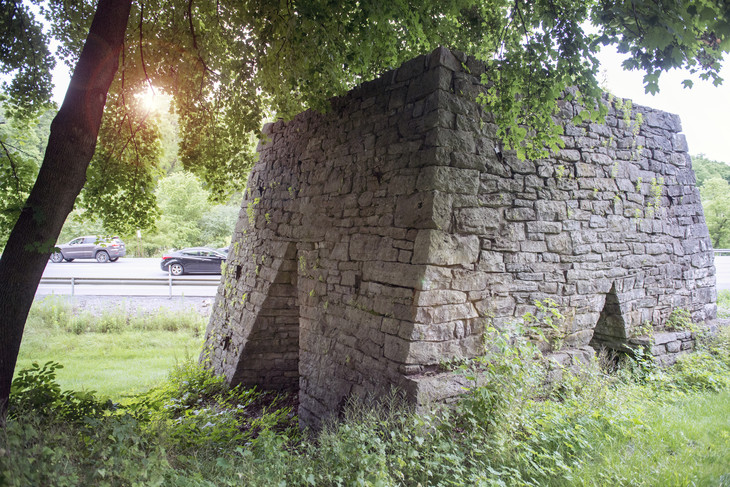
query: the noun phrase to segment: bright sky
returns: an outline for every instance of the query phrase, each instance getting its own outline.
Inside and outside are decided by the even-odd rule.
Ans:
[[[684,89],[681,82],[690,76],[686,73],[677,71],[663,74],[660,79],[660,92],[656,95],[645,94],[642,80],[644,72],[626,72],[621,67],[621,62],[624,58],[609,47],[599,55],[606,78],[606,86],[614,95],[631,99],[634,103],[651,107],[678,114],[682,121],[683,131],[687,137],[690,153],[694,155],[702,153],[710,159],[730,163],[730,59],[726,60],[722,74],[726,81],[719,87],[714,87],[711,82],[694,79],[695,83],[692,89]],[[54,92],[54,100],[60,105],[69,82],[69,71],[60,61],[54,72],[54,81],[56,85]]]

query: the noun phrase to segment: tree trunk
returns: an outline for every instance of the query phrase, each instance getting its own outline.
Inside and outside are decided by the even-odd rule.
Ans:
[[[4,424],[11,383],[27,316],[34,299],[39,282],[65,220],[86,180],[86,170],[94,153],[102,115],[109,87],[117,71],[132,0],[99,0],[89,33],[73,75],[63,103],[52,123],[48,144],[38,177],[26,203],[10,235],[0,261],[0,423]]]

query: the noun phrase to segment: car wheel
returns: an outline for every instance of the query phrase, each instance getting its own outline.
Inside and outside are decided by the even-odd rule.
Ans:
[[[119,258],[120,257],[116,257],[114,258],[113,258],[108,259],[112,262],[116,262]]]
[[[63,255],[59,252],[55,252],[50,256],[50,260],[54,263],[58,263],[62,262],[63,258]]]
[[[169,269],[171,274],[177,276],[181,275],[184,273],[184,269],[182,265],[178,263],[175,263],[170,265]]]
[[[108,253],[105,251],[101,251],[97,252],[96,257],[97,262],[101,263],[105,263],[109,261],[110,259]]]

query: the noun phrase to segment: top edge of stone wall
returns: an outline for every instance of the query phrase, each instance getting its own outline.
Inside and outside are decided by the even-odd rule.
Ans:
[[[384,72],[372,80],[363,82],[342,95],[334,97],[330,100],[330,110],[326,112],[320,112],[313,109],[308,109],[296,115],[288,121],[282,119],[264,124],[262,131],[267,136],[280,131],[283,127],[293,123],[300,123],[305,121],[311,116],[335,111],[349,103],[354,99],[365,98],[376,95],[388,90],[390,86],[401,84],[420,77],[427,71],[442,67],[455,73],[460,73],[477,80],[486,72],[485,63],[473,56],[469,56],[465,53],[440,46],[430,53],[418,56],[404,63],[399,67]],[[644,118],[644,122],[648,127],[662,129],[677,133],[682,132],[682,125],[679,115],[647,106],[634,103],[632,99],[616,96],[606,92],[602,96],[607,102],[609,98],[631,101],[632,109],[637,113],[641,113]]]

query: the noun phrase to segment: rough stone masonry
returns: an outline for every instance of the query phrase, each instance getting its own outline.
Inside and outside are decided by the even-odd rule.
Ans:
[[[630,347],[637,330],[650,324],[660,330],[674,309],[687,309],[695,321],[712,320],[716,315],[713,253],[678,116],[606,98],[611,110],[605,124],[571,125],[577,106],[567,100],[558,107],[565,126],[564,148],[546,160],[521,160],[500,148],[493,119],[478,106],[480,62],[442,48],[417,58],[333,101],[330,113],[304,112],[289,122],[267,125],[259,159],[251,174],[207,334],[206,357],[216,372],[224,373],[230,382],[298,392],[300,421],[315,427],[353,395],[380,395],[397,386],[417,405],[459,394],[459,380],[438,368],[444,361],[478,355],[484,350],[485,324],[502,327],[535,310],[535,300],[553,299],[566,320],[560,324],[560,350],[551,350],[559,360],[592,353],[600,345],[619,350]],[[669,363],[672,354],[692,347],[690,332],[662,333],[662,343],[653,347]]]

